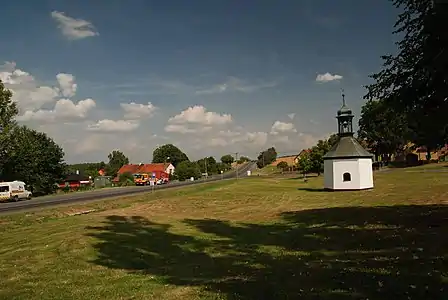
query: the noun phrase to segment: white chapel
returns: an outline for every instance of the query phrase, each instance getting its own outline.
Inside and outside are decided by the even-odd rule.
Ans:
[[[345,105],[345,96],[343,93],[343,104],[341,108],[337,113],[339,141],[332,148],[324,157],[324,188],[330,190],[360,190],[373,188],[373,174],[372,165],[373,155],[362,147],[353,136],[353,116],[352,111]]]

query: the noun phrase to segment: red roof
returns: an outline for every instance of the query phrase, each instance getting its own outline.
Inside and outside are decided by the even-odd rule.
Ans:
[[[166,169],[170,164],[169,163],[163,164],[165,163],[154,163],[152,164],[131,164],[125,165],[120,168],[118,172],[118,174],[129,173],[133,174],[142,173],[150,173],[158,171],[165,171]]]

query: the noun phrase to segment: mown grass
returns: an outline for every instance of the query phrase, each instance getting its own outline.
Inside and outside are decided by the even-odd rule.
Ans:
[[[133,197],[112,200],[68,208],[63,207],[45,211],[0,218],[0,299],[286,299],[445,299],[448,287],[448,243],[445,237],[448,226],[448,168],[440,165],[437,172],[429,172],[427,168],[415,168],[375,173],[375,190],[354,192],[325,192],[321,190],[322,178],[313,178],[307,183],[295,178],[256,177],[237,181],[233,180]],[[69,217],[65,212],[93,208],[98,209],[95,213]]]

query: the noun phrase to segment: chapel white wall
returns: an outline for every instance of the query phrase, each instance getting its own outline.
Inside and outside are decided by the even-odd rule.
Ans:
[[[373,179],[372,160],[369,158],[355,158],[351,159],[344,159],[324,160],[324,187],[327,189],[341,190],[348,189],[353,189],[355,190],[373,188]],[[343,173],[350,173],[351,177],[351,181],[343,181]]]
[[[370,158],[360,158],[359,161],[360,182],[360,188],[362,189],[373,188],[373,178],[372,159]]]

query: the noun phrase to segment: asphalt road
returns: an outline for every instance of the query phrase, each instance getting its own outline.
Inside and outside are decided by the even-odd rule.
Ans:
[[[35,198],[31,200],[25,200],[17,202],[0,203],[0,214],[6,214],[19,211],[22,212],[38,208],[48,207],[60,205],[67,205],[76,203],[93,201],[107,198],[152,192],[153,189],[158,190],[186,186],[235,178],[237,175],[237,171],[232,171],[219,175],[214,175],[205,180],[205,179],[194,181],[174,182],[164,185],[158,185],[153,187],[149,186],[139,186],[104,189],[76,193],[72,193],[39,198]],[[256,168],[256,164],[251,162],[238,168],[238,177],[247,177],[247,171]]]

